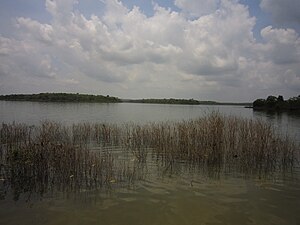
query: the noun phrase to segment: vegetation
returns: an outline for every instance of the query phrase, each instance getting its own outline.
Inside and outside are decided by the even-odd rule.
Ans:
[[[128,102],[141,103],[158,104],[181,104],[192,105],[196,105],[200,104],[200,101],[192,99],[175,99],[172,98],[168,99],[144,99],[132,100],[128,100]]]
[[[65,127],[60,124],[51,122],[45,122],[38,126],[30,126],[22,124],[2,124],[0,131],[1,142],[0,155],[0,197],[3,198],[7,192],[11,190],[15,200],[18,200],[21,194],[28,193],[28,199],[32,194],[37,193],[42,196],[49,192],[60,191],[65,192],[87,190],[105,188],[110,188],[112,184],[118,183],[129,184],[135,180],[138,173],[134,170],[133,163],[129,160],[116,162],[116,158],[111,150],[110,152],[103,146],[108,144],[111,140],[109,135],[112,134],[112,126],[107,131],[105,126],[94,125],[95,132],[91,132],[91,126],[87,124],[74,125],[71,127]],[[95,145],[90,145],[90,141],[100,139],[102,148],[95,150]]]
[[[128,100],[123,100],[123,102],[141,103],[156,104],[176,104],[193,105],[252,105],[249,103],[224,103],[213,101],[201,101],[193,99],[176,99],[172,98],[168,99],[164,98],[165,99],[146,99]]]
[[[89,102],[110,103],[125,102],[134,103],[138,103],[161,104],[173,104],[196,105],[239,105],[250,106],[252,103],[229,103],[231,102],[224,103],[213,101],[201,101],[193,99],[176,99],[172,98],[168,99],[164,98],[165,99],[138,99],[134,100],[132,99],[122,100],[116,97],[110,97],[109,95],[105,96],[101,95],[78,94],[66,93],[40,93],[38,94],[18,94],[4,95],[0,95],[0,100],[13,101],[26,101],[49,102]]]
[[[271,110],[300,110],[300,95],[297,97],[293,97],[285,101],[282,95],[277,97],[273,96],[268,96],[267,99],[258,99],[253,102],[253,107],[254,109]]]
[[[109,103],[120,102],[121,100],[115,97],[106,96],[100,95],[77,94],[65,93],[41,93],[39,94],[22,94],[2,95],[0,96],[0,100],[15,101],[29,101],[50,102],[98,102]]]
[[[210,166],[222,168],[229,166],[238,168],[244,171],[268,171],[276,169],[283,166],[292,166],[295,162],[297,149],[295,145],[287,139],[281,139],[278,134],[274,131],[271,125],[259,120],[248,120],[235,117],[227,117],[223,116],[218,113],[212,113],[205,117],[194,120],[178,122],[179,123],[169,123],[155,124],[143,126],[133,126],[130,131],[129,149],[136,151],[141,159],[145,153],[142,152],[145,147],[153,149],[154,154],[163,161],[171,162],[182,161],[204,166]]]
[[[32,126],[21,124],[1,124],[0,129],[0,197],[11,191],[17,201],[22,193],[28,193],[29,198],[33,192],[42,195],[49,192],[58,191],[76,191],[105,188],[109,188],[113,185],[132,184],[135,180],[143,178],[148,173],[143,169],[149,165],[163,165],[165,169],[170,169],[176,163],[205,168],[212,168],[219,171],[238,170],[245,173],[267,173],[288,168],[292,169],[298,162],[299,147],[286,137],[282,138],[276,133],[271,125],[259,120],[251,120],[243,119],[232,116],[224,116],[218,113],[212,113],[202,118],[174,123],[152,123],[143,125],[131,124],[118,125],[108,124],[96,124],[84,123],[67,126],[52,122],[44,122],[37,126]]]

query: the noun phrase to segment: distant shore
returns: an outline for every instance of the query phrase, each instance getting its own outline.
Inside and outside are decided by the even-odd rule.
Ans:
[[[265,99],[258,99],[253,102],[253,107],[251,107],[255,110],[268,111],[278,111],[276,112],[285,111],[300,111],[300,94],[298,97],[294,97],[287,99],[289,100],[284,100],[283,96],[278,95],[280,96],[277,97],[273,96],[269,96]]]
[[[253,104],[251,103],[235,103],[225,102],[207,101],[201,101],[193,99],[177,99],[171,98],[167,99],[165,98],[163,99],[130,99],[122,100],[122,102],[133,103],[155,104],[168,104],[187,105],[235,105],[246,106],[250,106]]]
[[[65,93],[40,93],[38,94],[20,94],[0,95],[0,100],[9,101],[21,101],[44,102],[87,102],[94,103],[92,102],[99,103],[134,103],[157,104],[165,104],[188,105],[238,105],[242,106],[251,107],[253,103],[239,103],[227,102],[205,101],[201,101],[193,99],[177,99],[173,98],[165,99],[167,98],[159,99],[150,98],[148,99],[121,99],[117,97],[112,97],[108,95],[104,96],[105,95],[96,95]]]
[[[40,93],[38,94],[18,94],[4,95],[0,95],[0,100],[9,101],[23,101],[44,102],[86,102],[105,103],[114,103],[121,102],[120,98],[115,97],[99,95],[78,94],[64,93]]]
[[[300,111],[300,95],[297,97],[293,97],[287,100],[283,100],[283,96],[274,97],[276,96],[269,96],[265,99],[256,99],[253,103],[245,102],[238,103],[230,102],[204,101],[193,99],[187,99],[165,98],[132,99],[123,99],[107,95],[97,95],[73,93],[41,93],[37,94],[20,94],[0,95],[0,100],[7,101],[20,101],[43,102],[62,102],[75,103],[79,102],[96,103],[131,103],[154,104],[163,104],[186,105],[222,105],[243,106],[246,108],[250,108],[254,110],[269,111]]]

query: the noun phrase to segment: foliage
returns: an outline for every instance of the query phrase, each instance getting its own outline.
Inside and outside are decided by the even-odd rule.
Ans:
[[[130,100],[130,102],[141,103],[161,104],[181,104],[196,105],[200,104],[200,101],[192,99],[177,99],[171,98],[169,99],[144,99],[134,100]]]
[[[120,99],[119,99],[115,97],[110,97],[109,95],[105,96],[99,95],[78,94],[64,93],[41,93],[39,94],[20,94],[4,95],[0,96],[0,100],[17,101],[30,101],[51,102],[102,102],[106,103],[111,102],[120,102]]]
[[[297,97],[293,97],[285,101],[283,97],[284,96],[279,95],[278,97],[272,96],[268,96],[267,99],[258,99],[253,102],[253,108],[256,109],[276,110],[299,110],[300,108],[300,95]]]
[[[266,100],[264,99],[258,99],[253,102],[253,107],[264,107],[266,103]]]
[[[146,99],[128,100],[123,100],[123,102],[139,103],[158,104],[174,104],[193,105],[251,105],[251,103],[233,103],[229,102],[223,103],[225,102],[207,101],[201,101],[193,99],[176,99],[172,98],[168,99],[164,98],[165,99]]]
[[[41,93],[37,94],[18,94],[4,95],[0,95],[0,100],[13,101],[27,101],[50,102],[92,102],[107,103],[122,102],[137,103],[160,104],[173,104],[196,105],[241,105],[250,106],[252,103],[238,103],[209,101],[201,101],[193,99],[177,99],[173,98],[165,99],[167,98],[161,99],[135,99],[137,100],[130,99],[124,100],[126,99],[121,99],[107,95],[106,96],[100,95],[79,94],[79,93],[75,94],[69,93]]]
[[[300,95],[297,97],[295,97],[291,98],[287,101],[289,105],[290,105],[292,109],[299,109],[300,107]]]

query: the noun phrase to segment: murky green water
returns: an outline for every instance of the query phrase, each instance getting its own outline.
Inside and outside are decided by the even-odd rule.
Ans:
[[[29,202],[4,200],[0,201],[0,217],[1,224],[76,224],[279,224],[296,225],[300,222],[299,207],[300,191],[299,170],[295,177],[287,176],[283,178],[279,175],[268,179],[261,179],[257,177],[245,178],[241,175],[228,174],[215,178],[209,178],[200,174],[186,175],[171,175],[158,179],[148,179],[140,181],[135,185],[129,188],[117,188],[105,193],[89,192],[66,196],[57,196]]]
[[[299,224],[300,218],[299,210],[300,206],[300,170],[298,166],[291,171],[275,171],[263,173],[246,174],[237,170],[211,169],[193,166],[180,162],[173,165],[166,165],[148,155],[147,163],[140,165],[140,173],[132,183],[112,181],[110,187],[99,190],[61,191],[49,192],[41,195],[33,190],[23,193],[19,198],[14,200],[15,193],[5,189],[1,189],[0,212],[0,224],[6,225],[27,224],[65,225],[98,224],[113,225],[124,224],[160,224],[164,225],[173,224],[205,224],[209,225],[230,224],[280,224],[295,225]],[[149,121],[181,120],[188,118],[195,118],[202,115],[209,110],[208,107],[192,106],[141,105],[137,104],[104,105],[90,104],[68,105],[37,103],[18,103],[0,102],[2,122],[12,122],[13,120],[30,124],[35,124],[44,119],[64,122],[68,124],[80,121],[121,123],[131,121],[142,123]],[[220,112],[237,115],[248,118],[261,118],[270,121],[284,133],[288,132],[299,142],[299,134],[300,120],[298,115],[254,113],[250,110],[239,107],[219,107]],[[119,161],[125,160],[135,162],[130,154],[125,156],[120,155]],[[117,148],[112,150],[116,155],[120,154]],[[0,179],[0,187],[5,180]]]

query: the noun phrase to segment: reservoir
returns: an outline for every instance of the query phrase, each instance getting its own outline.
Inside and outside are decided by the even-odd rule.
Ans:
[[[62,188],[51,188],[42,194],[37,191],[36,186],[34,190],[24,189],[23,184],[7,184],[2,169],[0,175],[0,224],[10,225],[21,224],[47,224],[51,225],[68,224],[116,224],[162,224],[166,225],[199,224],[215,225],[222,224],[279,224],[294,225],[299,224],[300,218],[299,212],[300,204],[300,169],[297,163],[292,170],[275,170],[270,173],[247,173],[242,170],[227,170],[205,167],[200,167],[181,161],[166,166],[163,161],[158,160],[149,153],[143,164],[137,164],[133,173],[135,178],[123,185],[119,184],[117,179],[110,179],[110,188],[75,189],[77,191],[69,191]],[[52,103],[0,101],[0,119],[2,124],[23,124],[30,126],[39,126],[46,121],[59,124],[66,127],[71,127],[75,124],[109,124],[113,126],[127,127],[129,123],[144,126],[149,124],[176,123],[202,118],[215,112],[225,116],[231,116],[256,121],[263,121],[273,127],[275,131],[283,139],[288,136],[299,148],[300,138],[300,114],[285,112],[281,113],[257,111],[241,106],[179,105],[124,103],[101,104],[97,103]],[[116,157],[117,162],[135,164],[136,160],[130,153],[124,155],[118,145],[112,146],[90,146],[95,151],[111,151]],[[23,190],[16,195],[19,189]]]

